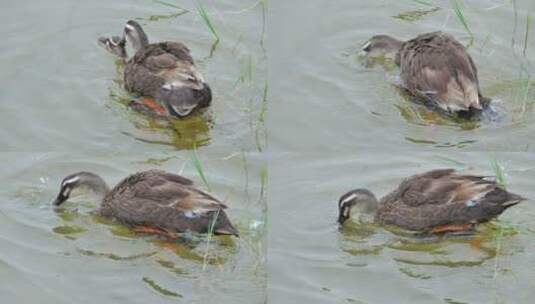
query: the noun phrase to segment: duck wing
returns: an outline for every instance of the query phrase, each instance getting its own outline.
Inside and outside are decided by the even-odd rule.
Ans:
[[[170,89],[187,87],[196,90],[202,90],[204,87],[204,79],[202,75],[195,66],[194,61],[189,50],[184,44],[176,42],[162,42],[149,45],[139,55],[134,58],[134,61],[146,68],[151,73],[156,76],[163,79],[163,83]]]
[[[413,176],[404,181],[393,193],[383,199],[383,204],[378,211],[378,218],[381,222],[416,231],[430,230],[436,227],[447,225],[454,225],[473,224],[487,221],[499,215],[506,209],[525,199],[520,196],[508,192],[500,187],[495,181],[489,180],[482,176],[466,175],[458,174],[454,169],[444,169],[431,171]]]
[[[171,54],[177,58],[177,59],[182,61],[186,61],[194,65],[194,61],[190,53],[190,50],[184,44],[177,42],[171,42],[167,41],[169,42],[164,42],[160,43],[161,47],[166,50],[166,52]]]
[[[480,109],[481,105],[479,100],[480,92],[476,67],[471,57],[466,51],[465,47],[450,35],[440,32],[435,32],[421,35],[404,43],[399,51],[397,60],[401,68],[401,77],[404,84],[410,91],[417,95],[435,101],[437,105],[447,111],[456,111],[467,110],[471,107]]]
[[[160,171],[148,171],[143,177],[131,182],[126,189],[122,190],[120,195],[115,195],[112,205],[114,216],[124,223],[135,226],[153,226],[167,231],[180,232],[189,230],[202,233],[207,232],[216,218],[215,231],[224,234],[237,234],[223,210],[228,207],[213,196],[194,187],[192,181],[181,176]]]

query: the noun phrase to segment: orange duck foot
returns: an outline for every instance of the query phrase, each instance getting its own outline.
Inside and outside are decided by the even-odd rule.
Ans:
[[[142,98],[141,101],[141,103],[155,112],[161,115],[165,115],[167,112],[165,108],[161,105],[152,99],[148,98]]]
[[[166,237],[172,239],[177,239],[178,237],[177,233],[170,232],[160,228],[149,226],[136,226],[138,227],[134,227],[134,231],[139,233],[154,234]]]
[[[448,225],[438,226],[431,229],[431,233],[438,233],[457,232],[461,232],[469,230],[474,226],[471,224],[454,224],[452,225]]]
[[[469,242],[470,246],[476,250],[480,250],[482,246],[482,238],[480,236],[476,236]]]

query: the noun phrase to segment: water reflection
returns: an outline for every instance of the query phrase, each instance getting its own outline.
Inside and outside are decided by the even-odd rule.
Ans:
[[[106,258],[116,261],[125,261],[156,256],[161,251],[170,251],[176,256],[194,263],[200,265],[220,266],[226,263],[237,251],[236,244],[232,237],[226,236],[209,236],[204,234],[184,233],[179,235],[177,239],[171,239],[157,235],[142,233],[136,231],[127,226],[123,225],[112,219],[104,218],[92,212],[91,214],[80,213],[76,210],[65,209],[60,207],[54,209],[60,220],[56,226],[52,228],[53,232],[73,241],[80,239],[88,232],[95,234],[100,229],[95,224],[102,225],[106,227],[107,232],[120,239],[129,241],[139,239],[145,239],[150,243],[161,249],[155,251],[151,249],[150,251],[129,255],[113,252],[104,252],[93,249],[85,249],[77,248],[78,253],[87,256]],[[158,263],[164,267],[169,268],[170,262],[160,258]]]
[[[210,130],[213,125],[213,121],[210,114],[204,115],[191,115],[182,119],[174,118],[158,118],[147,116],[137,113],[133,113],[130,117],[133,124],[141,134],[131,134],[125,131],[124,134],[132,137],[139,141],[157,144],[169,145],[181,150],[186,149],[194,149],[197,147],[208,145],[211,139],[210,134]]]
[[[501,250],[503,241],[507,243],[507,239],[516,234],[515,229],[499,222],[493,222],[481,225],[473,233],[437,235],[422,235],[404,231],[391,227],[383,229],[371,224],[359,223],[354,221],[340,229],[339,245],[341,250],[351,256],[360,258],[369,256],[388,255],[399,267],[399,271],[410,277],[421,279],[431,279],[431,274],[426,272],[426,268],[421,266],[437,266],[450,268],[479,266],[488,261],[496,258],[498,254],[504,254]],[[368,265],[359,261],[355,262],[351,257],[348,266],[364,267]]]

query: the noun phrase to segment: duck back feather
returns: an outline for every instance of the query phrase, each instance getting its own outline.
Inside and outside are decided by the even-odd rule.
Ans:
[[[398,188],[390,193],[381,200],[376,215],[376,221],[383,224],[396,226],[413,231],[427,231],[440,226],[462,224],[474,224],[488,221],[496,217],[508,208],[521,202],[525,198],[509,192],[501,188],[496,182],[481,176],[463,175],[452,169],[442,169],[427,172],[409,177],[400,184]]]
[[[440,108],[449,112],[466,111],[473,109],[481,109],[480,91],[478,79],[477,70],[471,57],[466,51],[465,47],[450,35],[442,32],[435,32],[420,35],[415,38],[403,43],[396,57],[396,63],[401,67],[401,79],[404,85],[408,90],[421,97],[435,101]]]

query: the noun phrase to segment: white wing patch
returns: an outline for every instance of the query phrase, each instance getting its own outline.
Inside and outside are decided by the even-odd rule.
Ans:
[[[477,205],[477,201],[472,199],[473,200],[469,200],[465,203],[467,207],[473,207]]]
[[[188,211],[183,214],[188,218],[197,218],[198,216],[199,215],[192,211]]]

